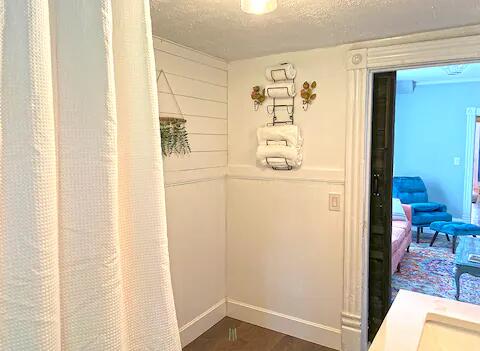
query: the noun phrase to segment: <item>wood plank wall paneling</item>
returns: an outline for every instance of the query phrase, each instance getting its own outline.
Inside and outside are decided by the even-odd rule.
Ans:
[[[165,72],[158,81],[159,114],[164,117],[180,117],[182,112],[187,122],[186,126],[192,151],[189,155],[180,157],[174,156],[164,158],[164,171],[166,187],[166,201],[171,272],[177,316],[183,345],[198,337],[203,332],[225,316],[225,303],[215,307],[219,301],[225,301],[226,291],[226,242],[226,183],[225,179],[227,164],[227,65],[224,61],[158,38],[154,38],[154,50],[158,77],[161,70]],[[171,85],[172,91],[168,87],[165,76]],[[198,282],[204,283],[200,288]]]
[[[202,53],[158,38],[154,38],[154,46],[158,83],[158,92],[160,116],[173,116],[180,117],[181,112],[187,121],[186,125],[189,137],[192,153],[182,157],[172,156],[164,159],[165,179],[167,185],[182,182],[213,178],[226,173],[227,155],[227,62]],[[169,81],[172,92],[168,87],[165,76]],[[160,75],[162,69],[165,74]],[[174,96],[177,100],[178,106],[175,102]]]

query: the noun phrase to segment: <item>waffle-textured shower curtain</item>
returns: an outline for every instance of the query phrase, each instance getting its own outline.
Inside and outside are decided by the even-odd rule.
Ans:
[[[154,64],[148,0],[0,0],[0,184],[0,350],[162,350],[181,350],[170,280],[162,168]]]

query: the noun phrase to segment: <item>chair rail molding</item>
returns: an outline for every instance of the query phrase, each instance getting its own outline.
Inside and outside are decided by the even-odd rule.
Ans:
[[[344,290],[342,316],[342,351],[367,351],[368,305],[368,266],[369,190],[371,126],[371,89],[373,73],[415,67],[464,62],[480,61],[480,35],[476,33],[472,35],[457,36],[459,28],[431,34],[427,41],[416,35],[402,37],[402,44],[386,45],[384,40],[370,42],[363,47],[350,50],[346,58],[346,67],[348,71],[347,130],[346,141],[344,239],[344,272],[343,276]]]
[[[251,165],[231,164],[228,167],[227,175],[229,179],[260,180],[283,181],[302,182],[320,182],[339,185],[344,185],[344,169],[332,169],[308,167],[303,167],[296,172],[280,172],[265,168],[259,168]]]

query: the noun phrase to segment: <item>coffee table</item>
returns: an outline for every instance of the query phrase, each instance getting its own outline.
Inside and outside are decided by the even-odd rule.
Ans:
[[[470,254],[480,254],[480,238],[470,238],[464,237],[460,238],[460,242],[457,248],[455,258],[455,272],[456,294],[456,298],[458,301],[460,294],[460,278],[462,274],[467,273],[472,275],[476,277],[480,277],[480,264],[472,262],[468,259]]]

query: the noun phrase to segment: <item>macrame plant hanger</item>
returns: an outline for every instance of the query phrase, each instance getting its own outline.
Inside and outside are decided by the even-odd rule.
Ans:
[[[170,93],[174,100],[179,113],[182,118],[174,117],[159,117],[160,124],[161,144],[163,156],[171,156],[172,154],[183,155],[190,153],[191,151],[188,139],[188,133],[185,127],[186,120],[171,86],[165,71],[161,69],[157,77],[157,87],[162,73]]]

